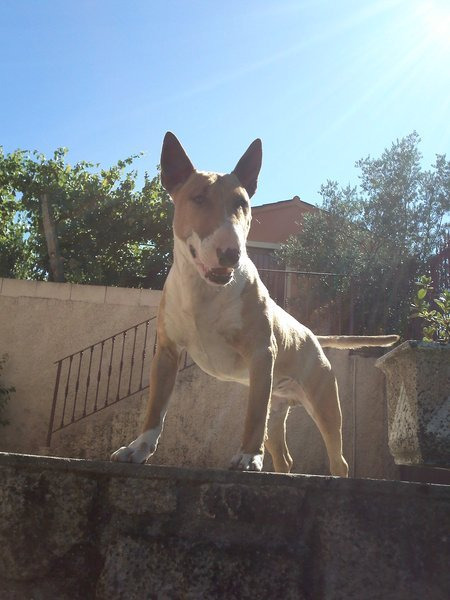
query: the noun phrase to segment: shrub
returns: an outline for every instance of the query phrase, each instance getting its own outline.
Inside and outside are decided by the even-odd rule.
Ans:
[[[436,341],[442,343],[450,343],[450,290],[443,290],[437,298],[433,298],[431,304],[429,300],[434,289],[431,284],[431,277],[422,275],[416,283],[418,289],[415,297],[411,305],[413,312],[410,318],[421,318],[423,322],[423,341],[428,342]]]

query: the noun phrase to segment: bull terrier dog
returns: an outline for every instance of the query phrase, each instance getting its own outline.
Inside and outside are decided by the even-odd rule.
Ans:
[[[342,420],[336,378],[322,347],[350,349],[368,346],[390,346],[398,340],[398,336],[316,336],[273,301],[246,252],[246,241],[251,221],[250,199],[255,192],[262,159],[262,144],[258,138],[251,144],[230,174],[197,171],[176,137],[168,131],[164,139],[161,158],[161,181],[174,203],[174,248],[173,263],[165,284],[159,309],[157,325],[157,346],[150,373],[150,394],[142,432],[134,441],[112,453],[111,460],[123,462],[143,463],[155,452],[162,430],[167,407],[176,379],[180,351],[185,348],[200,369],[221,380],[239,382],[249,387],[248,402],[241,445],[231,460],[231,468],[239,470],[262,471],[265,446],[272,457],[275,471],[290,472],[293,462],[286,443],[286,419],[291,406],[302,404],[318,427],[326,447],[332,475],[348,477],[348,466],[342,452]]]

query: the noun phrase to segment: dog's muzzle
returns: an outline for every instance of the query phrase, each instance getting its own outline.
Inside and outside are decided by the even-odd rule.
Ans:
[[[234,269],[226,267],[220,267],[218,268],[213,268],[209,270],[205,273],[205,277],[211,282],[215,284],[221,285],[225,285],[230,283],[233,277]]]
[[[216,253],[219,263],[221,267],[227,267],[232,268],[236,266],[239,261],[241,253],[239,248],[227,248],[224,252],[221,248],[217,248]]]
[[[220,285],[226,285],[233,279],[234,267],[238,264],[241,253],[238,248],[228,248],[224,251],[217,247],[216,252],[220,267],[212,268],[205,273],[205,277],[212,283]]]

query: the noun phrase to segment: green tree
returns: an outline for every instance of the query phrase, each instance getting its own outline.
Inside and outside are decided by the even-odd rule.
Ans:
[[[0,276],[15,278],[28,275],[30,268],[30,249],[27,239],[29,235],[27,224],[19,210],[20,206],[16,199],[10,174],[16,171],[17,164],[14,156],[5,157],[0,146],[0,262]]]
[[[169,197],[160,184],[159,175],[152,177],[145,173],[143,187],[137,187],[138,172],[131,168],[138,156],[132,156],[107,169],[101,169],[99,165],[83,161],[72,165],[67,162],[67,148],[58,148],[50,160],[40,153],[18,150],[7,155],[0,149],[1,236],[0,268],[1,275],[82,283],[161,288],[169,267],[171,252],[171,223],[172,205]]]
[[[19,215],[12,214],[0,207],[0,276],[12,278],[26,278],[32,269],[30,250],[29,244],[26,241],[27,227],[25,223],[20,219]]]
[[[337,273],[341,276],[320,280],[318,292],[325,302],[331,300],[338,292],[355,304],[355,331],[375,333],[385,330],[404,331],[408,322],[409,301],[418,273],[425,272],[428,258],[438,250],[445,237],[450,207],[450,164],[444,155],[438,155],[430,171],[421,168],[420,137],[415,132],[395,142],[377,158],[368,157],[358,161],[355,166],[360,169],[359,186],[340,187],[336,181],[328,181],[319,190],[323,200],[323,211],[305,215],[302,234],[289,239],[280,252],[280,257],[288,264],[305,270]]]

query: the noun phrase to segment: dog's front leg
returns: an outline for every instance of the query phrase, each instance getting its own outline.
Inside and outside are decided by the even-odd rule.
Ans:
[[[143,463],[155,452],[162,429],[168,403],[175,383],[178,367],[179,352],[174,344],[168,343],[163,345],[158,345],[151,365],[149,401],[142,431],[138,438],[126,446],[120,448],[111,455],[111,460],[121,462]]]
[[[237,470],[262,471],[264,455],[264,446],[272,387],[274,360],[275,351],[272,347],[268,347],[264,351],[260,351],[252,356],[250,361],[249,372],[250,385],[248,403],[241,449],[233,458],[231,462],[231,468]]]

